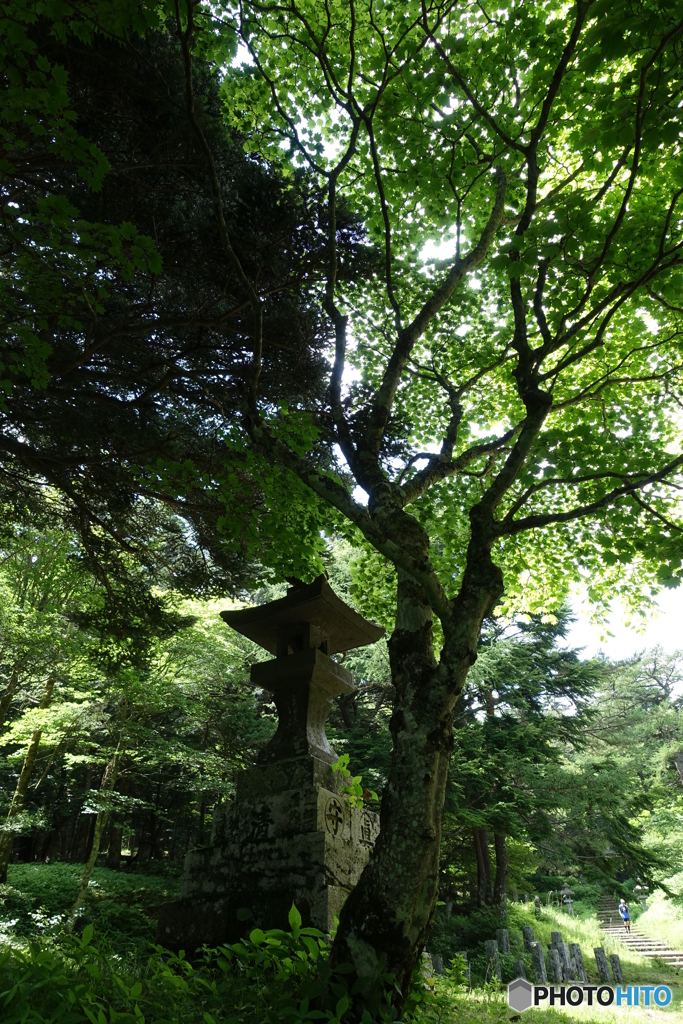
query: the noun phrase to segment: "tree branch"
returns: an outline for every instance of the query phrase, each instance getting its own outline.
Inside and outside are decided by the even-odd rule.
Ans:
[[[402,373],[415,344],[433,317],[442,309],[466,274],[484,259],[504,214],[504,206],[507,183],[507,178],[502,168],[496,167],[495,171],[498,181],[496,196],[492,212],[477,244],[465,258],[453,266],[442,283],[432,294],[412,322],[400,333],[386,368],[372,407],[370,422],[363,447],[374,455],[378,453]]]
[[[401,316],[400,307],[394,292],[392,277],[391,246],[391,227],[386,199],[372,123],[370,118],[366,117],[365,122],[370,144],[371,155],[384,226],[385,242],[385,276],[388,298],[395,315],[395,324],[397,332],[401,332]]]
[[[453,460],[442,454],[432,456],[427,466],[399,488],[403,506],[410,504],[418,498],[435,483],[461,473],[477,459],[486,454],[501,450],[522,428],[522,422],[513,427],[498,438],[492,441],[473,446]]]
[[[670,474],[683,465],[683,456],[680,456],[655,473],[649,474],[633,482],[614,489],[592,503],[564,512],[533,515],[507,523],[506,520],[495,522],[494,531],[496,537],[513,536],[525,531],[557,523],[571,522],[588,516],[616,502],[619,498],[633,494],[651,484],[663,481]]]
[[[339,511],[358,528],[368,542],[395,565],[403,569],[421,585],[427,594],[431,607],[440,618],[450,617],[451,610],[447,596],[429,562],[419,561],[408,553],[405,545],[398,544],[384,533],[371,516],[368,509],[354,500],[344,487],[314,467],[304,458],[297,455],[285,444],[263,431],[261,439],[261,446],[266,458],[273,461],[275,465],[285,466],[315,493]]]

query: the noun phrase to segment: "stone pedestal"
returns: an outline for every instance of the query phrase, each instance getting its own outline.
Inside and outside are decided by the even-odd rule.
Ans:
[[[288,914],[293,902],[301,914],[303,923],[329,934],[349,892],[356,885],[379,832],[379,816],[364,808],[350,807],[348,797],[338,792],[338,779],[328,763],[310,755],[280,761],[248,770],[239,778],[236,797],[215,815],[211,845],[188,853],[180,900],[160,907],[157,941],[168,948],[177,949],[235,941],[246,928],[288,928]],[[238,910],[251,912],[245,922]]]
[[[485,951],[487,963],[487,979],[492,981],[496,978],[499,983],[502,977],[498,946],[497,940],[485,940]]]
[[[616,984],[623,984],[624,980],[620,959],[618,954],[611,954],[609,957],[610,964],[612,969],[612,973]]]
[[[521,978],[527,980],[526,972],[523,960],[519,959],[514,961],[513,968],[514,979]]]
[[[553,946],[549,947],[548,956],[549,970],[551,981],[559,984],[564,980],[562,966],[557,948]]]

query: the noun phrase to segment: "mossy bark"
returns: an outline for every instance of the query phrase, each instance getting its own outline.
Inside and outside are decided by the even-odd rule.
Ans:
[[[477,582],[472,571],[465,577],[452,621],[443,622],[445,641],[438,663],[434,655],[432,613],[427,597],[417,582],[399,570],[398,579],[396,627],[388,645],[395,695],[394,711],[390,723],[393,745],[390,774],[382,796],[380,835],[371,860],[343,908],[331,956],[332,963],[352,962],[368,993],[382,970],[393,973],[402,992],[407,993],[431,924],[437,897],[444,797],[453,742],[453,708],[474,659],[482,620],[502,591],[500,575],[485,556],[484,561],[488,574]]]
[[[15,666],[10,677],[8,684],[0,699],[0,729],[2,729],[11,705],[12,700],[19,686],[19,674],[18,667]]]

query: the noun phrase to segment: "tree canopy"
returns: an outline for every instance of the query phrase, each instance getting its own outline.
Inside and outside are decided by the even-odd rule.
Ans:
[[[377,551],[410,571],[413,556],[381,521],[376,488],[419,521],[432,542],[422,581],[443,618],[462,583],[472,508],[490,519],[484,533],[504,577],[505,602],[542,608],[590,573],[593,598],[653,576],[672,582],[678,571],[679,536],[675,512],[679,433],[676,414],[680,325],[680,32],[675,6],[580,4],[568,14],[554,4],[503,7],[492,17],[482,5],[438,4],[375,8],[367,5],[245,4],[239,26],[253,65],[233,70],[224,89],[227,116],[251,136],[260,153],[289,151],[292,164],[311,168],[328,188],[331,203],[342,200],[361,212],[368,237],[385,251],[384,275],[343,284],[330,277],[322,300],[337,328],[336,363],[330,382],[327,424],[357,482],[369,496],[368,506],[338,492],[329,480],[309,476],[308,483],[354,522]],[[346,365],[351,367],[349,388],[341,387]]]

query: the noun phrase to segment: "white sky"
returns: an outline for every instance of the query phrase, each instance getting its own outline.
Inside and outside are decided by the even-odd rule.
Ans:
[[[683,586],[673,590],[664,590],[658,599],[658,611],[644,623],[644,631],[637,633],[635,628],[625,625],[625,614],[616,602],[613,607],[610,619],[606,627],[596,626],[590,622],[588,601],[577,596],[572,603],[576,620],[567,638],[568,646],[585,648],[582,657],[593,657],[601,651],[612,660],[627,658],[646,649],[659,645],[669,654],[683,648]]]

